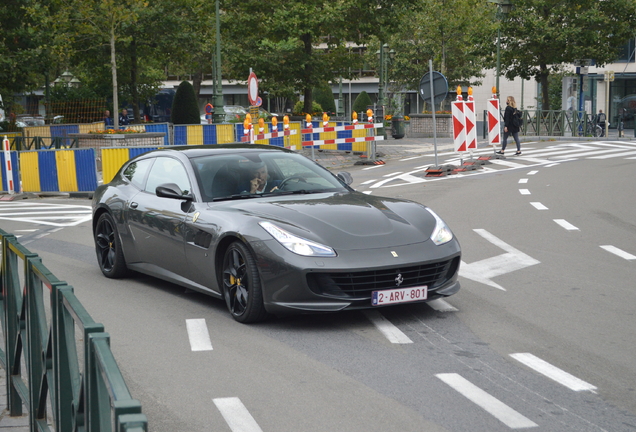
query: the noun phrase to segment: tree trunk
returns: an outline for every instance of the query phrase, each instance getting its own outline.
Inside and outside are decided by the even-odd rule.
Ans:
[[[111,57],[111,70],[112,74],[113,96],[113,112],[114,127],[116,130],[119,129],[119,118],[118,96],[117,73],[116,59],[115,40],[115,29],[114,25],[111,25],[110,39]]]
[[[546,64],[541,64],[540,67],[539,81],[540,81],[542,92],[542,108],[540,109],[546,110],[550,110],[549,95],[549,71]]]
[[[136,40],[133,36],[131,43],[131,68],[130,72],[131,76],[131,87],[132,103],[134,119],[135,123],[140,123],[139,100],[139,96],[137,84],[138,70],[138,60],[136,48]]]
[[[193,85],[195,94],[197,97],[197,101],[198,101],[200,94],[201,87],[203,78],[203,71],[197,71],[193,76]]]

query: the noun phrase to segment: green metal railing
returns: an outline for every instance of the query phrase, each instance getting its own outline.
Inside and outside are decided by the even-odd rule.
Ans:
[[[534,110],[522,110],[523,123],[519,135],[522,136],[544,136],[593,137],[593,115],[578,111]],[[487,119],[487,111],[484,111],[484,137],[487,137],[486,129]],[[500,119],[503,125],[503,112],[502,110]]]
[[[72,148],[79,148],[78,139],[75,137],[72,138],[68,137],[45,137],[35,136],[31,137],[17,136],[8,137],[10,142],[10,146],[12,150],[20,151],[27,150],[55,149]]]
[[[30,431],[144,432],[148,430],[147,418],[142,412],[140,402],[132,398],[110,348],[110,335],[104,332],[104,326],[94,321],[75,295],[72,287],[57,279],[43,264],[37,254],[32,253],[19,243],[16,238],[0,229],[0,237],[2,244],[0,312],[5,343],[4,350],[0,350],[0,362],[6,374],[7,406],[11,416],[21,416],[23,403],[28,409]],[[76,339],[76,327],[82,334]]]

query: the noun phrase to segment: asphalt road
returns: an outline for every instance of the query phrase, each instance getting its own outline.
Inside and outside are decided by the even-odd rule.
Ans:
[[[592,159],[611,147],[616,155],[626,151],[600,144],[541,143],[524,145],[524,157],[504,159],[472,174],[436,179],[424,177],[423,169],[432,162],[432,155],[393,161],[380,166],[350,168],[356,189],[378,195],[399,196],[428,204],[450,225],[463,247],[462,290],[444,303],[399,306],[380,310],[274,319],[258,325],[240,325],[231,319],[222,302],[142,275],[119,281],[104,278],[97,267],[88,220],[73,226],[46,225],[33,216],[30,223],[0,213],[2,229],[17,234],[28,249],[39,254],[54,275],[74,286],[78,296],[96,321],[103,323],[111,336],[111,346],[133,396],[141,401],[152,431],[503,431],[525,428],[548,431],[628,431],[636,429],[636,372],[635,299],[636,253],[636,208],[630,184],[636,173],[636,155]],[[212,349],[194,351],[188,330],[189,320],[204,320]],[[29,200],[31,204],[89,205],[89,200]],[[441,154],[442,162],[453,157]]]

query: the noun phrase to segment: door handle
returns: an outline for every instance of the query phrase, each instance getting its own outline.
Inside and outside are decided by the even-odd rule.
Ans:
[[[130,205],[131,208],[136,209],[138,207],[138,203],[134,202],[133,201]]]

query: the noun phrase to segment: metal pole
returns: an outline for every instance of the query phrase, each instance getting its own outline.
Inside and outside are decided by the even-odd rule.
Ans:
[[[431,104],[433,127],[434,148],[435,160],[435,167],[439,166],[438,163],[437,142],[436,129],[436,121],[434,101],[434,96],[433,73],[433,68],[432,59],[429,59],[429,72],[430,80],[429,78],[430,86],[431,100]]]
[[[500,28],[498,28],[497,47],[497,55],[496,76],[496,86],[497,94],[500,94],[499,80],[500,74],[500,62],[501,64],[500,55]]]
[[[215,8],[216,18],[216,72],[217,90],[214,97],[214,117],[215,123],[222,123],[225,119],[225,112],[223,108],[224,103],[223,102],[222,76],[221,69],[221,47],[220,24],[220,15],[219,0],[216,0]]]

